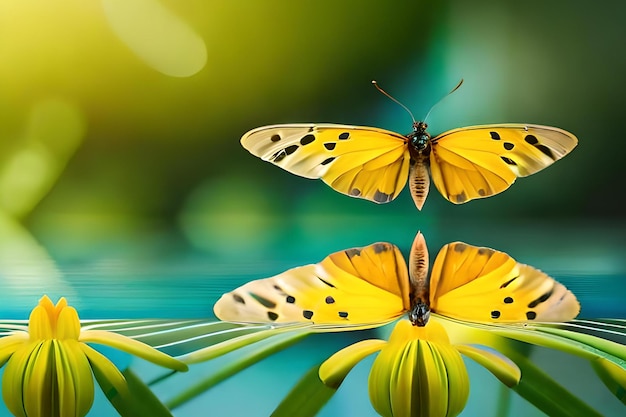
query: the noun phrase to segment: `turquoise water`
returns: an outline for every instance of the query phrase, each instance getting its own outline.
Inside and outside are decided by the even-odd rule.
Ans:
[[[396,243],[406,258],[415,234],[419,229],[424,234],[429,250],[431,264],[442,245],[455,241],[461,241],[478,246],[485,246],[506,252],[518,261],[540,269],[562,282],[576,294],[582,305],[581,318],[626,318],[626,226],[620,223],[535,223],[527,221],[503,222],[497,220],[488,227],[476,226],[485,222],[461,219],[441,222],[400,215],[388,218],[369,218],[365,216],[349,222],[339,217],[326,219],[329,228],[311,226],[307,229],[288,227],[276,233],[272,241],[253,250],[236,242],[222,245],[218,251],[190,245],[180,233],[170,232],[139,237],[129,242],[121,239],[95,242],[92,250],[85,244],[80,251],[61,237],[36,244],[37,251],[1,251],[0,274],[6,284],[0,310],[0,317],[24,319],[43,293],[48,293],[52,297],[65,296],[79,311],[82,318],[212,318],[212,304],[222,294],[250,280],[271,276],[293,267],[318,262],[332,252],[382,241]],[[211,240],[211,231],[206,231],[207,239]]]
[[[331,252],[381,241],[389,241],[398,245],[406,257],[419,223],[429,246],[431,263],[442,244],[457,240],[504,250],[519,261],[538,267],[563,283],[576,294],[582,305],[581,318],[626,317],[626,269],[624,227],[619,224],[602,223],[590,224],[563,223],[549,226],[532,222],[498,223],[488,228],[471,226],[484,222],[464,219],[442,223],[399,216],[388,220],[360,218],[356,223],[370,226],[356,229],[340,218],[324,220],[331,230],[315,227],[277,232],[273,243],[260,248],[258,252],[239,250],[235,244],[211,251],[189,244],[182,235],[170,232],[136,239],[131,243],[121,241],[99,242],[96,250],[77,251],[63,239],[36,244],[38,249],[19,253],[39,256],[3,258],[0,273],[8,284],[3,291],[0,317],[25,319],[42,294],[47,293],[53,298],[65,296],[83,318],[195,318],[213,320],[212,305],[219,296],[249,280],[270,276],[292,267],[319,261]],[[267,416],[304,372],[337,350],[365,337],[376,337],[376,330],[349,334],[317,335],[248,369],[173,411],[176,416],[201,416],[208,410],[215,410],[216,415]],[[593,406],[610,416],[623,412],[623,406],[599,382],[585,361],[543,349],[536,349],[533,356],[538,364]],[[498,401],[509,401],[510,417],[543,415],[514,393],[500,400],[501,385],[485,370],[466,359],[471,379],[471,395],[463,416],[495,416]],[[320,416],[375,416],[367,397],[367,378],[372,357],[356,367],[337,394],[321,412]],[[200,380],[221,362],[217,360],[193,367],[189,373],[173,377],[153,387],[158,396],[166,401],[175,392]],[[89,416],[115,416],[115,412],[100,394]],[[136,360],[132,365],[147,381],[160,374],[160,370]]]

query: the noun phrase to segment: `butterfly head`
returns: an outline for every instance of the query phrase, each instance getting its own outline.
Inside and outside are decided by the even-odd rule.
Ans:
[[[419,152],[424,152],[428,147],[430,142],[431,136],[426,132],[427,124],[424,122],[413,122],[413,131],[407,136],[410,141],[411,145]]]
[[[430,307],[422,301],[416,302],[408,313],[409,319],[414,326],[423,327],[428,323],[430,316]]]

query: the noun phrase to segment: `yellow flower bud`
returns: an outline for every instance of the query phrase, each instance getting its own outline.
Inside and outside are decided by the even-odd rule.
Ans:
[[[388,344],[384,346],[374,362],[369,377],[369,395],[373,406],[378,413],[385,417],[452,417],[457,415],[463,410],[469,394],[469,378],[461,355],[450,343],[444,328],[439,323],[431,321],[426,327],[412,326],[408,320],[400,320],[394,329],[390,337]]]

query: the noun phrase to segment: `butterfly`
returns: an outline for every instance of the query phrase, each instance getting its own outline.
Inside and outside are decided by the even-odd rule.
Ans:
[[[245,133],[241,139],[242,146],[254,155],[299,176],[311,179],[321,179],[339,193],[379,203],[386,203],[396,198],[408,180],[411,193],[418,211],[422,209],[430,187],[430,177],[442,196],[453,203],[460,204],[474,199],[488,197],[504,191],[519,177],[528,176],[550,165],[570,152],[577,144],[578,140],[573,134],[555,127],[527,124],[501,124],[473,126],[451,130],[434,137],[427,132],[427,123],[414,121],[412,130],[407,136],[380,128],[334,124],[283,124],[260,127]]]
[[[364,326],[387,323],[407,313],[412,325],[425,327],[432,313],[460,320],[483,323],[560,322],[573,319],[579,314],[580,306],[575,296],[563,285],[539,270],[517,262],[505,253],[484,247],[478,247],[460,242],[449,243],[441,249],[433,264],[432,273],[428,274],[429,265],[428,252],[423,234],[418,233],[411,248],[408,267],[398,247],[389,243],[379,242],[360,248],[353,248],[333,253],[318,263],[294,268],[272,277],[249,282],[231,292],[225,294],[214,304],[214,312],[219,319],[226,321],[264,323],[286,323],[303,322],[318,326]]]

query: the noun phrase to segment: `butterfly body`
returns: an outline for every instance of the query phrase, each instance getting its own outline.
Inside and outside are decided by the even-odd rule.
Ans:
[[[430,153],[430,142],[431,138],[430,134],[426,130],[428,125],[424,122],[415,122],[413,125],[413,131],[406,136],[409,141],[410,146],[409,149],[412,158],[419,158],[423,156],[427,157]]]
[[[340,193],[378,203],[386,203],[396,198],[408,180],[416,207],[421,210],[427,196],[431,179],[441,194],[450,201],[457,204],[494,195],[505,190],[519,177],[530,175],[550,165],[570,152],[577,144],[577,138],[570,133],[554,127],[524,124],[511,124],[472,126],[448,131],[431,138],[425,122],[415,122],[411,133],[404,135],[373,127],[332,124],[290,124],[266,126],[248,131],[241,139],[241,145],[253,154],[294,174],[311,179],[319,178]]]
[[[414,326],[425,326],[433,314],[468,321],[486,323],[554,322],[571,320],[577,316],[580,306],[574,295],[564,286],[538,269],[517,262],[507,254],[488,248],[456,242],[445,245],[438,254],[429,275],[428,254],[423,235],[418,233],[411,249],[408,267],[397,246],[387,243],[377,243],[361,248],[353,248],[331,254],[319,263],[291,269],[273,277],[252,281],[222,296],[214,306],[214,312],[218,318],[229,321],[275,323],[303,322],[326,329],[352,327],[364,328],[393,320],[407,313]]]

